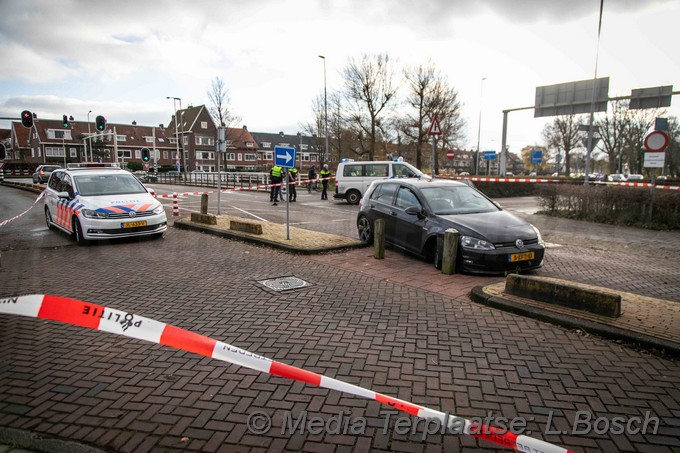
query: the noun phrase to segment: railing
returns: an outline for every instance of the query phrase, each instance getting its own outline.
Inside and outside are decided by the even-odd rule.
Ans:
[[[214,173],[180,173],[179,175],[174,173],[160,173],[156,176],[154,182],[154,176],[150,174],[147,178],[148,182],[163,184],[179,184],[184,185],[217,188],[218,173]],[[263,186],[269,183],[269,174],[262,172],[221,172],[219,178],[223,189],[245,188],[259,186]],[[270,190],[262,188],[257,190]]]

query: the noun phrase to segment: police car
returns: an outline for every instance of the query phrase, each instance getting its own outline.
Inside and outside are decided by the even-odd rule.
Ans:
[[[49,229],[59,229],[73,235],[79,245],[87,244],[89,240],[108,239],[135,236],[152,235],[160,238],[167,229],[167,219],[163,206],[133,174],[120,168],[117,164],[88,163],[68,164],[67,169],[59,169],[52,172],[45,193],[44,209],[46,223]]]

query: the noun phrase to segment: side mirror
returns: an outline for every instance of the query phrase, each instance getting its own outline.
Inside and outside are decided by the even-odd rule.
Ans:
[[[405,209],[405,213],[406,213],[410,215],[418,215],[416,216],[421,217],[423,216],[422,209],[421,207],[415,206],[410,206]]]
[[[68,192],[64,191],[63,192],[59,192],[56,194],[58,198],[65,199],[69,199],[71,198]]]

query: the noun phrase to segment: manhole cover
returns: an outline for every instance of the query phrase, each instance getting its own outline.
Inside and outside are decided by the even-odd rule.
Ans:
[[[279,278],[260,281],[257,282],[275,291],[282,291],[296,289],[308,286],[311,286],[311,284],[307,282],[296,277],[288,276],[290,277],[281,277]]]

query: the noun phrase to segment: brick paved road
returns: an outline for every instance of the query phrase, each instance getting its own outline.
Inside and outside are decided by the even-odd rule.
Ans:
[[[187,231],[171,230],[163,240],[105,244],[89,247],[30,248],[3,251],[0,284],[3,294],[49,293],[74,297],[152,317],[303,368],[460,416],[485,416],[488,410],[499,416],[527,418],[531,435],[580,451],[634,451],[667,452],[680,450],[680,369],[678,363],[540,322],[470,303],[462,297],[451,299],[423,289],[360,273],[361,261],[355,270],[346,270],[321,261]],[[432,435],[423,443],[420,431],[414,436],[396,433],[393,425],[383,434],[383,405],[270,376],[156,345],[35,319],[0,316],[0,425],[89,443],[112,451],[344,451],[478,451],[492,446],[467,437]],[[553,411],[551,430],[570,430],[578,411],[589,411],[599,417],[635,417],[649,413],[660,420],[657,434],[546,435],[548,416]],[[281,424],[288,410],[294,419],[304,410],[327,421],[342,411],[369,420],[364,435],[281,434]],[[256,281],[291,274],[310,282],[313,286],[282,294],[263,289]],[[247,417],[260,410],[273,416],[274,430],[265,436],[248,433]]]

